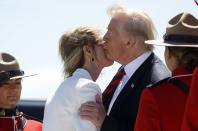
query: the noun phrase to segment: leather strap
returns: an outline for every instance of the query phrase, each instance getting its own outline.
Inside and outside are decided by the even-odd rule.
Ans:
[[[190,87],[189,89],[189,86],[188,86],[180,80],[173,77],[169,77],[167,78],[166,78],[150,86],[147,86],[147,88],[152,88],[160,84],[165,83],[169,83],[175,85],[182,90],[188,95]]]
[[[27,119],[24,117],[22,117],[21,124],[21,128],[20,126],[21,131],[23,131],[23,129],[24,129],[27,122]]]

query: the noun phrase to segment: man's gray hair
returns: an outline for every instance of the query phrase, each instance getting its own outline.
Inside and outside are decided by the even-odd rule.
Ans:
[[[129,37],[132,35],[136,37],[140,40],[139,43],[144,43],[145,40],[153,40],[156,38],[157,32],[155,27],[150,17],[144,12],[140,10],[136,9],[128,9],[123,7],[119,5],[114,5],[109,8],[108,8],[107,12],[111,17],[120,21],[121,21],[119,27],[119,31],[122,37]],[[144,45],[146,48],[146,50],[153,50],[154,47],[152,45],[148,45],[144,44]]]

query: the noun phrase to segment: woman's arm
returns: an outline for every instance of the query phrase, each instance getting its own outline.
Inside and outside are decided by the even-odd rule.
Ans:
[[[75,126],[77,131],[96,131],[97,129],[97,127],[92,123],[90,121],[81,119],[78,112],[79,108],[81,105],[82,104],[86,102],[95,102],[95,97],[98,93],[99,94],[101,99],[101,93],[100,89],[98,85],[94,83],[88,83],[85,85],[82,86],[84,87],[79,88],[76,98],[76,103],[75,112],[73,112],[73,118]]]

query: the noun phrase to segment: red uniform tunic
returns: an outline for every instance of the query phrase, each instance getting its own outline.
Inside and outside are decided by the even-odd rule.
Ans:
[[[183,90],[176,86],[172,84],[168,83],[163,83],[151,88],[147,88],[143,91],[140,102],[138,114],[135,127],[135,131],[180,131],[183,119],[184,109],[185,111],[185,105],[187,97],[187,95]],[[178,68],[172,72],[173,77],[174,76],[188,74],[193,73],[182,68]],[[180,80],[188,86],[190,86],[192,76],[185,76],[175,78]]]
[[[42,131],[42,123],[39,122],[34,120],[27,120],[24,116],[23,118],[22,113],[20,113],[15,116],[5,116],[7,115],[3,113],[4,115],[3,117],[1,114],[0,119],[0,131]]]
[[[186,108],[184,116],[184,120],[182,126],[182,131],[197,131],[198,129],[198,66],[194,71],[192,80],[191,87],[188,99],[187,98]]]

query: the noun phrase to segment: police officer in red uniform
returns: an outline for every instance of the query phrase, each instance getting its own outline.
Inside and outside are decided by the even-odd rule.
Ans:
[[[26,76],[25,76],[23,71],[21,70],[17,61],[13,56],[7,53],[4,53],[0,52],[0,131],[41,131],[42,129],[42,123],[38,121],[30,119],[28,119],[24,116],[22,112],[19,112],[16,106],[20,98],[22,85],[21,87],[21,79],[24,77],[28,77]]]
[[[193,70],[198,66],[198,19],[189,13],[186,12],[179,14],[172,18],[169,22],[166,29],[166,33],[164,36],[164,41],[154,40],[146,41],[147,44],[161,45],[165,46],[165,59],[167,67],[172,71],[172,77],[163,80],[150,87],[145,89],[142,94],[135,127],[135,131],[181,131],[184,116],[186,101],[189,95],[189,89],[190,91]],[[197,110],[193,113],[196,114]]]
[[[194,70],[193,74],[191,84],[189,95],[186,103],[186,107],[184,115],[184,118],[182,126],[181,131],[197,131],[198,129],[198,67]]]

